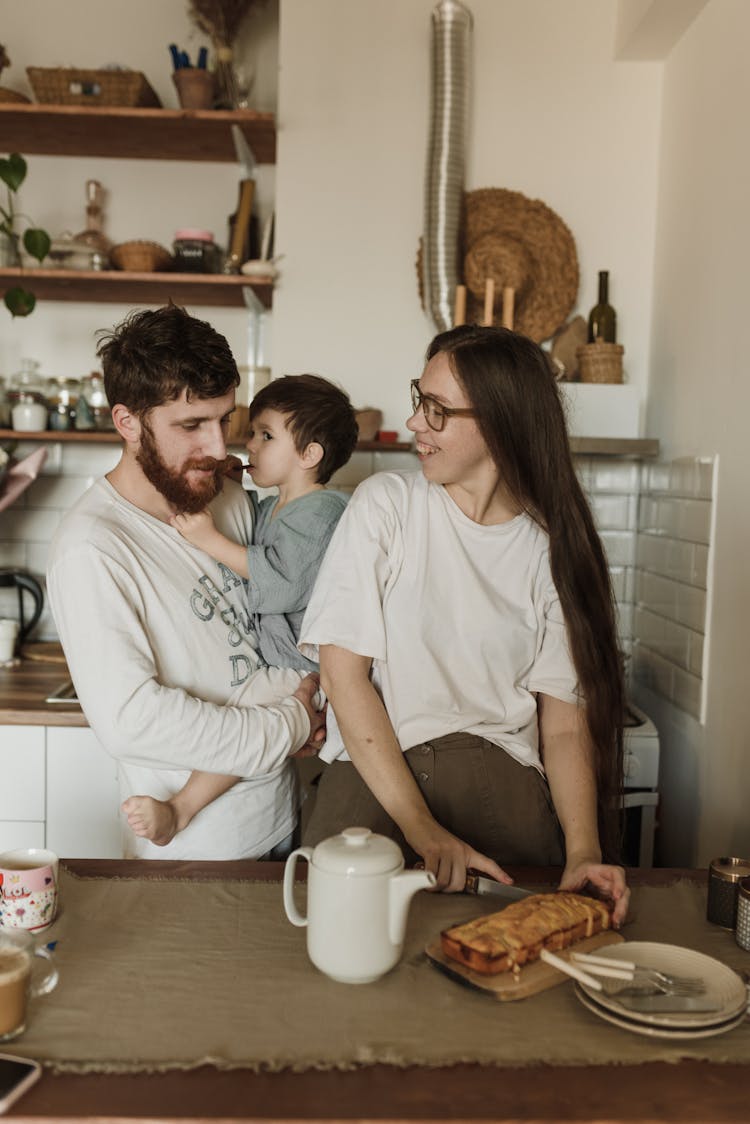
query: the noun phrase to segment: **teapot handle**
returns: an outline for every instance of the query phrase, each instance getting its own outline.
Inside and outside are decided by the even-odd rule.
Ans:
[[[285,912],[290,922],[297,927],[305,927],[308,922],[307,916],[300,914],[295,905],[293,894],[296,866],[299,857],[303,858],[309,863],[312,857],[312,849],[308,847],[301,847],[291,852],[286,861],[284,873],[283,888],[283,897]]]

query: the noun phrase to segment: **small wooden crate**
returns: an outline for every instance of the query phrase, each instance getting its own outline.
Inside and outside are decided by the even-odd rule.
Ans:
[[[157,107],[161,104],[157,95],[141,72],[124,70],[91,70],[68,68],[48,68],[28,67],[26,71],[32,88],[38,102],[46,104],[88,106]]]

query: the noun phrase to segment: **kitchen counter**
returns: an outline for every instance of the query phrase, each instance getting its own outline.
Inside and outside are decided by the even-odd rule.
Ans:
[[[639,1059],[608,1064],[483,1065],[466,1061],[453,1065],[360,1065],[350,1069],[255,1070],[207,1065],[156,1072],[49,1072],[10,1110],[9,1117],[28,1120],[138,1120],[183,1121],[187,1119],[300,1122],[341,1121],[420,1122],[457,1120],[490,1122],[602,1120],[622,1122],[747,1121],[747,1063],[701,1059],[689,1045],[674,1046],[672,1060],[652,1060],[659,1042],[596,1024],[574,1006],[579,1036],[620,1034],[624,1051]],[[241,893],[254,894],[253,884],[280,881],[282,864],[249,862],[204,863],[64,861],[69,871],[85,879],[157,879],[178,884],[202,883],[207,902],[211,895],[207,881],[219,879],[224,897]],[[388,987],[387,981],[347,991],[343,985],[325,985],[310,967],[310,988],[333,987],[337,1000],[351,998],[353,1016]],[[683,878],[705,887],[706,871],[631,871],[634,886],[668,886]],[[51,1020],[65,1008],[76,1009],[76,998],[61,991],[41,1003],[36,1018]],[[430,1012],[431,1019],[447,1017],[453,1004],[463,1003],[463,991],[445,982],[441,1008]],[[519,884],[545,885],[555,872],[512,869]],[[59,956],[64,979],[75,971],[75,943],[65,946],[64,933]],[[24,1039],[10,1045],[10,1052],[21,1055],[34,1044],[34,1027]],[[406,990],[416,972],[417,957],[401,966]],[[496,1010],[499,1040],[510,1012]],[[102,972],[98,957],[88,963],[91,972]],[[292,935],[287,943],[301,948],[302,938]],[[165,988],[164,1004],[178,999]],[[560,1003],[571,990],[556,992]],[[477,1017],[484,1017],[485,1009],[477,1004]],[[466,1004],[477,1002],[466,990]],[[731,1033],[745,1035],[744,1027]]]
[[[60,644],[55,643],[38,643],[27,645],[20,665],[10,668],[0,668],[0,725],[69,726],[86,727],[88,723],[78,703],[48,704],[44,699],[70,678]]]

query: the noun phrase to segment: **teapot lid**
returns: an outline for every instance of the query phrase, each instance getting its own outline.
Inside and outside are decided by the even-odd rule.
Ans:
[[[397,870],[403,865],[403,856],[401,850],[394,841],[363,827],[351,827],[344,830],[339,834],[321,842],[314,848],[312,863],[321,870],[332,873],[361,876],[381,874]]]

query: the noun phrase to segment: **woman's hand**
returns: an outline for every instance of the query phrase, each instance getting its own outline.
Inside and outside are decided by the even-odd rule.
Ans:
[[[430,816],[419,829],[406,837],[410,845],[422,858],[424,867],[436,876],[436,889],[448,892],[461,892],[465,889],[467,869],[477,870],[502,883],[512,884],[513,879],[494,862],[443,828]]]
[[[560,890],[579,891],[589,884],[597,891],[597,895],[614,903],[612,923],[615,928],[619,928],[626,918],[630,896],[630,891],[626,883],[625,871],[623,867],[590,860],[586,858],[571,857],[566,866],[560,884]]]

